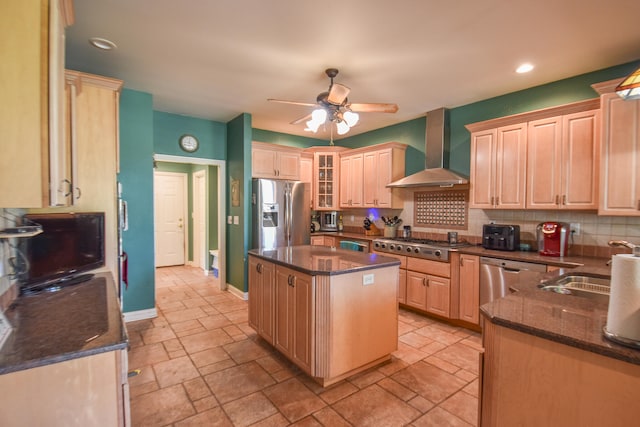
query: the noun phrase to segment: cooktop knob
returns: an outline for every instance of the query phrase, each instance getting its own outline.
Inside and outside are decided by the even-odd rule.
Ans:
[[[398,245],[396,249],[399,251],[403,250],[402,249],[402,246],[400,245]]]
[[[382,243],[381,242],[380,247],[384,249],[385,247],[386,249],[386,244]]]
[[[440,257],[442,254],[440,250],[435,250],[434,255],[438,257]]]
[[[418,254],[420,253],[420,249],[419,248],[415,248],[414,251],[417,255]]]
[[[412,250],[412,248],[411,247],[407,247],[406,250],[407,252],[411,252]]]
[[[394,248],[395,250],[395,246],[392,244],[390,244],[389,247],[389,249],[393,250]]]

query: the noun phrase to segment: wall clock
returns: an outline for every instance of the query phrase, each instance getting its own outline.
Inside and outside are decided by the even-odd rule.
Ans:
[[[179,138],[179,142],[180,148],[187,152],[192,153],[196,151],[199,147],[199,143],[196,137],[186,134],[184,135],[183,135]]]

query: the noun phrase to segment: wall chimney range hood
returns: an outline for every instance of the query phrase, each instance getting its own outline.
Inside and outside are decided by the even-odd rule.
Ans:
[[[425,152],[426,162],[425,169],[414,174],[404,177],[387,185],[387,187],[394,188],[403,188],[433,186],[448,187],[455,185],[468,183],[468,178],[446,168],[448,161],[445,164],[444,152],[449,149],[449,123],[448,110],[444,108],[440,108],[426,113],[426,145]]]

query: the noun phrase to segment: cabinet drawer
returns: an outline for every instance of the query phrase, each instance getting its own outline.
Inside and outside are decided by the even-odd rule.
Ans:
[[[450,263],[446,262],[442,262],[423,259],[410,257],[407,257],[407,269],[414,271],[442,277],[450,278],[451,274],[451,267]]]
[[[406,269],[407,267],[407,256],[387,253],[374,251],[374,253],[378,254],[382,256],[394,258],[399,260],[401,264],[400,263],[400,268],[402,269]]]

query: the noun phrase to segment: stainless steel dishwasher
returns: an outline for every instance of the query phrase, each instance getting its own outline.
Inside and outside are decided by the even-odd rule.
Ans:
[[[517,283],[519,279],[519,273],[523,270],[529,270],[542,272],[546,272],[546,265],[526,262],[506,260],[497,258],[480,257],[480,305],[487,303],[504,296],[509,292],[510,285]]]

